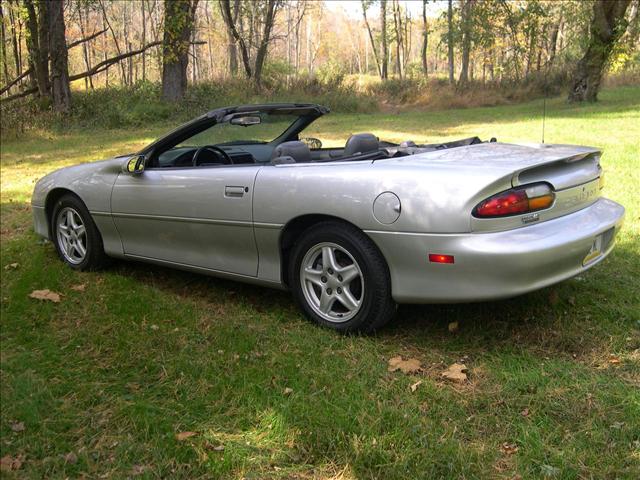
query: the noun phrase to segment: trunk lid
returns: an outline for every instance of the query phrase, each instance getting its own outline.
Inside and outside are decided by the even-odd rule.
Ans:
[[[460,174],[477,178],[477,193],[470,198],[468,205],[471,222],[471,231],[491,231],[506,230],[521,227],[531,223],[537,223],[571,213],[593,204],[599,198],[602,172],[600,165],[601,150],[592,147],[550,144],[509,144],[492,142],[440,150],[394,159],[399,163],[403,163],[430,168],[440,171],[454,170]],[[549,184],[555,193],[555,200],[551,207],[531,214],[527,214],[496,218],[478,218],[471,216],[472,209],[481,201],[493,195],[510,188],[542,182]],[[495,178],[494,182],[486,184],[487,176]]]

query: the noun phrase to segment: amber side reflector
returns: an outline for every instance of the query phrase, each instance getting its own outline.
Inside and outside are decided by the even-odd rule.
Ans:
[[[436,254],[429,254],[428,257],[430,262],[435,263],[455,264],[454,263],[454,256],[450,255]]]

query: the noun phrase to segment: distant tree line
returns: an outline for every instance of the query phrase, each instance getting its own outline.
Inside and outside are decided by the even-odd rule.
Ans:
[[[470,82],[522,82],[533,76],[544,77],[555,71],[572,73],[569,101],[596,101],[603,75],[608,67],[623,69],[638,63],[639,0],[513,0],[469,0],[421,1],[419,14],[404,0],[361,0],[361,17],[355,18],[334,5],[308,0],[0,0],[0,99],[4,102],[35,94],[45,107],[51,105],[56,111],[67,112],[71,105],[71,85],[92,89],[98,86],[132,85],[140,81],[160,81],[166,101],[181,100],[189,82],[216,81],[222,78],[244,77],[260,88],[266,75],[277,75],[281,81],[290,82],[302,76],[327,78],[347,74],[370,74],[382,79],[435,76],[446,78],[455,88],[465,89]]]

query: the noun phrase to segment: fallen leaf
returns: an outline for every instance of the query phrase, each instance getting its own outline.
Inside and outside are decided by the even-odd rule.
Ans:
[[[411,392],[415,392],[420,384],[424,383],[422,382],[424,381],[420,380],[410,386],[410,388]]]
[[[516,444],[504,443],[503,443],[501,447],[502,452],[507,455],[512,455],[518,452],[519,448]]]
[[[4,455],[0,460],[0,470],[5,471],[17,470],[21,468],[24,461],[25,457],[24,455],[19,455],[16,457],[12,457],[9,455]]]
[[[524,417],[529,417],[529,415],[530,413],[528,408],[525,408],[525,409],[521,411],[521,415]]]
[[[557,291],[556,290],[552,290],[549,294],[548,298],[551,305],[557,305],[559,301],[559,295]]]
[[[19,263],[15,262],[9,264],[4,267],[5,270],[16,269],[19,267]]]
[[[467,373],[466,375],[467,367],[463,364],[455,363],[451,365],[445,370],[440,374],[444,379],[459,383],[464,383],[467,379]]]
[[[576,298],[572,296],[568,298],[568,301],[570,305],[575,306],[576,300],[574,299]]]
[[[15,422],[11,423],[10,427],[13,432],[21,432],[25,430],[25,427],[24,422]]]
[[[145,471],[147,467],[143,465],[134,465],[132,468],[131,473],[132,475],[137,476],[142,475]]]
[[[175,435],[175,437],[178,441],[182,441],[187,439],[193,436],[196,436],[197,434],[196,432],[186,431],[184,432],[180,432]]]
[[[450,322],[448,325],[448,331],[452,333],[458,331],[459,327],[459,325],[457,321],[453,322]]]
[[[149,327],[153,330],[157,330],[160,328],[156,325],[154,324]]]
[[[66,454],[65,453],[64,458],[65,462],[69,464],[74,464],[78,461],[78,457],[77,456],[74,452],[70,452]]]
[[[400,370],[404,373],[416,373],[422,370],[420,361],[416,359],[403,360],[401,356],[397,356],[392,358],[388,360],[388,371],[392,372]]]
[[[284,395],[287,396],[291,395],[293,393],[293,389],[289,387],[286,387],[283,392]]]
[[[60,294],[46,289],[43,290],[35,290],[30,293],[28,297],[40,300],[46,300],[51,301],[55,303],[60,303]]]
[[[74,285],[70,287],[70,289],[79,292],[84,292],[86,288],[86,284],[77,284],[79,285]]]
[[[619,364],[621,363],[620,358],[614,355],[610,355],[609,362],[609,363],[614,364]]]

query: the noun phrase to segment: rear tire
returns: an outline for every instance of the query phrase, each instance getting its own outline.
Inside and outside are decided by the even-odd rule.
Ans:
[[[290,287],[296,300],[307,317],[319,325],[343,332],[372,332],[386,324],[393,316],[397,307],[391,296],[391,283],[387,264],[375,244],[360,230],[350,225],[333,221],[328,221],[317,224],[305,231],[296,243],[290,256],[289,271]]]
[[[69,266],[74,269],[83,271],[94,270],[104,267],[110,259],[105,253],[101,236],[89,212],[83,202],[77,197],[71,194],[66,194],[58,199],[53,208],[50,220],[51,239],[60,258]]]

